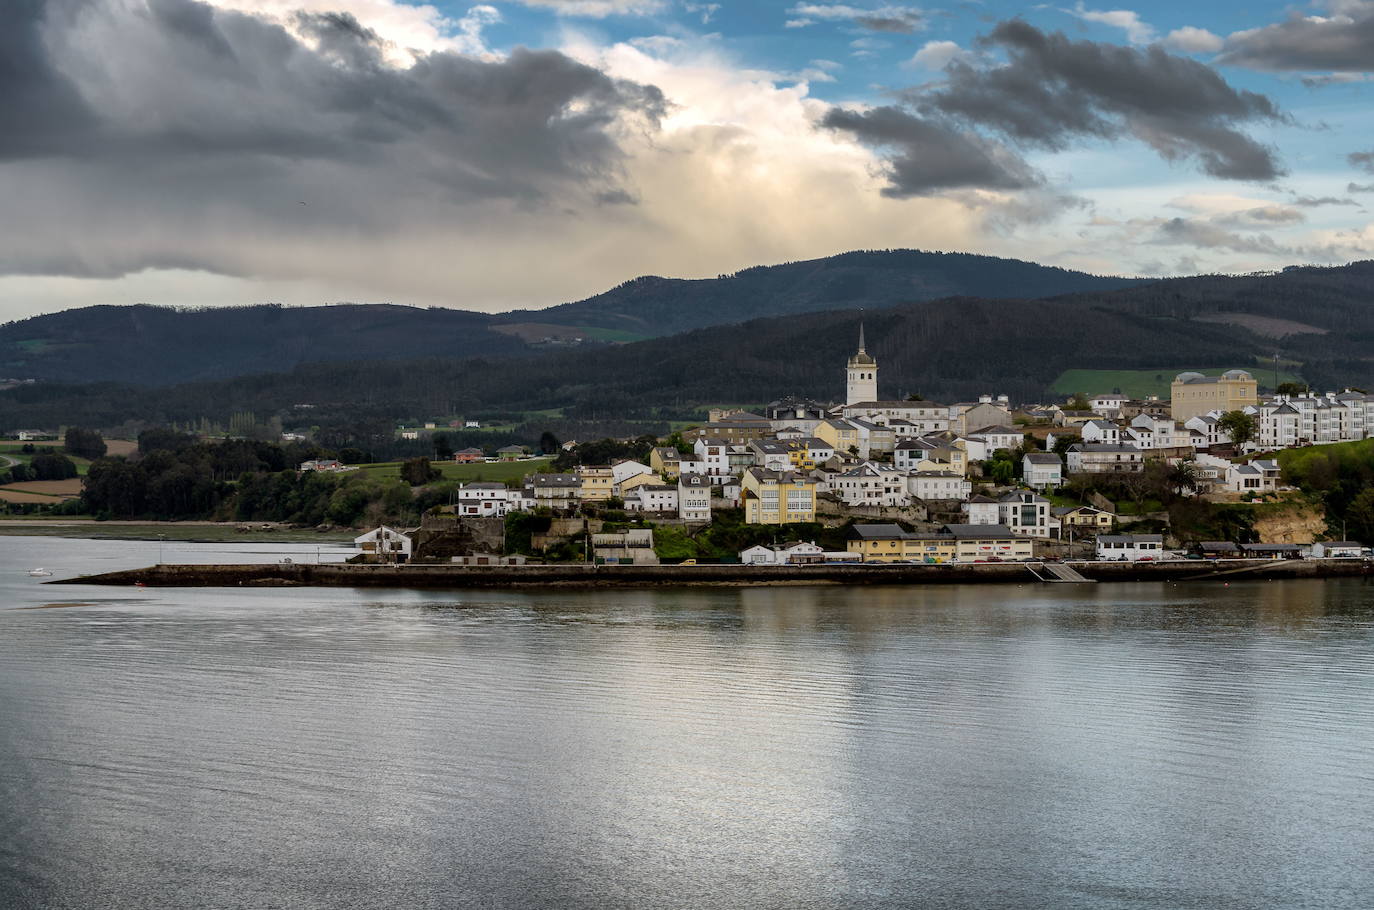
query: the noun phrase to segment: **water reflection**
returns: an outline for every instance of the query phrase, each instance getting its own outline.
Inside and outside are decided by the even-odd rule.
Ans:
[[[1366,857],[1374,842],[1374,793],[1367,759],[1374,737],[1374,588],[1361,582],[886,588],[819,587],[517,593],[42,588],[0,571],[0,907],[488,906],[515,907],[1364,907],[1374,885]],[[143,555],[112,542],[74,542],[72,563],[131,564]],[[0,563],[55,562],[2,543]]]

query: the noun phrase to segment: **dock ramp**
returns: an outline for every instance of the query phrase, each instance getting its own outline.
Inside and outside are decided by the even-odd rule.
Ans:
[[[1027,568],[1038,580],[1048,583],[1093,583],[1095,579],[1089,579],[1067,564],[1057,563],[1028,563]]]

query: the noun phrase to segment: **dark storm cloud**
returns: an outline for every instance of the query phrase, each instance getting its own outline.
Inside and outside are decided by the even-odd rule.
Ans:
[[[297,15],[294,22],[304,41],[274,23],[187,0],[102,0],[98,3],[11,0],[0,36],[0,188],[15,219],[25,204],[36,212],[45,194],[78,205],[91,220],[137,211],[149,242],[143,250],[123,239],[84,245],[76,231],[66,251],[0,243],[0,272],[109,275],[191,261],[164,250],[185,241],[156,232],[214,206],[224,209],[223,230],[253,230],[252,225],[329,217],[362,229],[394,226],[393,201],[422,206],[508,199],[521,206],[633,203],[634,195],[618,186],[623,128],[654,129],[666,106],[658,88],[613,79],[556,51],[516,49],[505,59],[482,59],[444,51],[417,56],[408,68],[387,65],[385,42],[347,13]],[[193,266],[232,275],[242,270],[228,244],[220,260],[195,258]],[[309,197],[317,208],[284,211],[283,203]]]
[[[1083,136],[1110,139],[1132,136],[1146,143],[1167,160],[1196,159],[1205,173],[1225,179],[1270,180],[1284,173],[1272,151],[1240,131],[1237,124],[1282,120],[1285,116],[1267,96],[1231,87],[1213,68],[1193,59],[1168,53],[1159,46],[1137,48],[1090,41],[1072,41],[1061,33],[1045,33],[1021,20],[1002,22],[979,42],[985,48],[1001,48],[1008,56],[1007,65],[984,68],[957,59],[946,68],[946,81],[908,92],[907,101],[928,115],[937,114],[996,131],[1019,143],[1060,151]]]
[[[1326,17],[1307,17],[1296,14],[1284,22],[1233,34],[1228,38],[1218,59],[1220,63],[1267,71],[1317,71],[1355,73],[1374,71],[1374,4],[1345,2]]]
[[[76,136],[89,129],[94,121],[94,114],[83,101],[79,92],[45,50],[42,33],[51,8],[44,0],[8,0],[0,26],[0,160],[61,151]]]
[[[1011,152],[981,137],[912,114],[888,105],[858,113],[833,107],[823,118],[822,125],[831,129],[849,132],[865,144],[889,152],[889,185],[883,189],[883,195],[898,198],[927,195],[943,191],[976,188],[1014,190],[1038,186],[1042,181],[1027,164]]]

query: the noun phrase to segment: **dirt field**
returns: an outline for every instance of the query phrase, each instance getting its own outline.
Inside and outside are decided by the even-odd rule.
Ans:
[[[25,492],[19,492],[9,488],[0,488],[0,501],[19,504],[30,503],[52,504],[58,502],[67,497],[58,497]]]
[[[137,442],[130,440],[122,440],[106,439],[107,455],[114,456],[128,456],[134,454],[137,450]],[[61,448],[63,444],[61,440],[50,440],[48,441],[37,441],[30,443],[37,448]],[[7,440],[2,444],[18,446],[29,444],[11,440]]]
[[[0,489],[0,495],[9,501],[20,502],[51,502],[56,499],[73,498],[81,494],[81,480],[77,478],[57,481],[34,481],[10,484]],[[38,499],[14,499],[9,497],[13,494],[24,495],[38,495]]]

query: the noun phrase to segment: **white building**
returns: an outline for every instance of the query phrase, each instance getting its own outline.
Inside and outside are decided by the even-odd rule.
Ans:
[[[892,428],[897,438],[906,438],[948,430],[950,424],[948,406],[930,401],[881,401],[870,400],[847,404],[839,410],[845,419],[861,419]]]
[[[966,524],[973,525],[997,525],[1000,521],[1000,508],[997,500],[983,495],[978,495],[972,497],[961,505],[961,509],[967,516]]]
[[[858,348],[856,353],[849,358],[846,369],[846,406],[862,402],[872,402],[878,399],[876,378],[878,366],[875,359],[865,351],[865,343],[864,330],[862,322],[860,326]]]
[[[1051,504],[1049,500],[1033,492],[1023,491],[1015,491],[1002,496],[998,501],[999,513],[999,523],[1019,535],[1043,538],[1057,536],[1060,521],[1051,514]]]
[[[1226,487],[1235,492],[1269,492],[1277,489],[1281,483],[1281,468],[1275,460],[1257,459],[1248,463],[1228,465],[1225,480]]]
[[[1023,455],[1022,461],[1023,477],[1026,485],[1038,490],[1057,488],[1063,484],[1063,468],[1061,458],[1053,452],[1030,452]]]
[[[1121,441],[1121,429],[1116,423],[1101,418],[1088,421],[1081,425],[1080,431],[1083,442],[1097,444],[1119,445]]]
[[[1096,543],[1096,555],[1098,560],[1125,561],[1158,560],[1163,557],[1163,540],[1160,534],[1130,534],[1128,535],[1098,535]]]
[[[710,478],[704,475],[683,473],[679,478],[678,489],[678,516],[683,520],[693,522],[711,522],[711,493],[713,484]]]
[[[740,563],[747,565],[772,565],[777,566],[816,563],[825,561],[825,551],[813,542],[798,542],[790,544],[770,546],[756,545],[740,552]]]
[[[792,446],[787,443],[775,440],[756,440],[749,443],[747,448],[752,454],[753,465],[776,471],[783,471],[791,469]]]
[[[1362,556],[1366,549],[1357,541],[1324,541],[1313,544],[1312,551],[1312,556],[1316,558],[1357,558]]]
[[[829,491],[846,506],[866,506],[891,507],[908,505],[910,500],[905,473],[889,466],[866,462],[853,469],[831,476],[828,481]]]
[[[981,440],[991,452],[1002,450],[1012,451],[1024,443],[1024,436],[1022,432],[1014,427],[1002,425],[991,425],[973,431],[967,434],[968,438]]]
[[[504,484],[497,482],[471,482],[459,488],[456,506],[458,515],[468,517],[499,517],[521,509],[523,497],[521,491],[508,489]]]
[[[679,486],[670,484],[645,484],[634,488],[624,496],[625,510],[635,512],[665,514],[679,514]]]
[[[907,474],[907,489],[911,496],[926,501],[941,500],[964,501],[971,495],[972,483],[962,475],[951,471],[918,471]]]
[[[616,487],[628,480],[638,476],[647,474],[652,475],[653,471],[649,466],[632,460],[625,460],[612,465],[612,485]]]
[[[694,451],[697,460],[701,462],[701,471],[695,472],[707,477],[711,484],[723,484],[731,475],[729,456],[730,444],[725,439],[701,437],[694,442]],[[680,464],[679,469],[682,474],[688,473],[688,467],[685,462]]]
[[[1084,443],[1071,445],[1066,453],[1067,469],[1070,474],[1083,473],[1130,473],[1143,471],[1144,453],[1134,446]]]
[[[404,562],[409,560],[413,551],[412,531],[402,531],[385,526],[381,526],[353,539],[355,548],[361,554],[375,556],[383,562]]]

